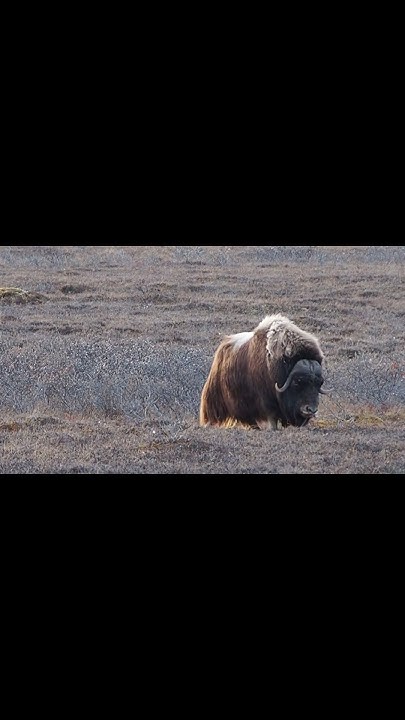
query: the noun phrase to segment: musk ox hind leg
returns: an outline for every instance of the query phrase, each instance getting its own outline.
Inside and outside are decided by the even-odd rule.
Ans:
[[[246,428],[252,427],[252,425],[242,422],[231,415],[219,387],[213,387],[210,377],[204,387],[201,396],[199,418],[199,423],[201,427],[206,427],[213,426],[219,428],[224,428],[229,429],[242,426]]]
[[[213,383],[209,378],[203,389],[200,402],[199,423],[201,427],[207,427],[212,426],[225,429],[239,428],[248,429],[260,429],[255,420],[244,420],[239,417],[235,416],[227,405],[220,388]]]
[[[206,427],[211,425],[218,426],[227,420],[227,414],[226,407],[221,394],[217,388],[215,392],[210,378],[209,377],[204,386],[201,396],[199,418],[200,426]]]
[[[229,420],[231,415],[226,401],[218,374],[216,370],[218,359],[222,349],[219,349],[216,354],[210,372],[202,390],[200,402],[199,422],[201,426],[221,426]]]
[[[257,420],[252,417],[248,420],[240,417],[235,417],[232,412],[229,412],[223,397],[220,392],[212,393],[212,388],[208,382],[203,389],[201,397],[199,416],[199,423],[201,427],[207,427],[212,426],[227,429],[238,428],[248,430],[277,430],[278,424],[277,420],[272,418]]]

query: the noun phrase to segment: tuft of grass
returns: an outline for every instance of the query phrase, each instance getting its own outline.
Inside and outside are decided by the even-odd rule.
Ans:
[[[16,432],[22,429],[22,424],[18,422],[14,421],[9,421],[11,422],[6,422],[0,423],[0,432],[4,431],[7,432]]]
[[[0,287],[0,300],[8,302],[22,303],[37,302],[41,302],[47,300],[48,298],[41,294],[36,292],[27,291],[17,287]]]
[[[347,426],[355,426],[361,428],[370,428],[381,427],[391,425],[405,424],[405,408],[398,406],[380,406],[369,404],[365,405],[356,405],[348,407],[346,406],[344,412],[332,417],[326,417],[318,419],[313,422],[314,427],[325,429],[344,425]]]

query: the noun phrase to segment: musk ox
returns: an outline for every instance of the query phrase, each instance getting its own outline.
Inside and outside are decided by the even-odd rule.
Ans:
[[[289,319],[280,314],[266,316],[253,332],[243,332],[225,337],[216,350],[208,377],[202,391],[200,407],[200,425],[230,427],[238,425],[261,429],[270,428],[277,429],[278,421],[285,427],[291,425],[300,427],[306,425],[318,410],[319,394],[329,392],[322,389],[324,354],[316,337],[300,328]]]

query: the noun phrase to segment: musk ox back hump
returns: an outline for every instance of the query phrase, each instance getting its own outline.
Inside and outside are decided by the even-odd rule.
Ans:
[[[288,375],[299,360],[306,359],[315,361],[321,365],[325,358],[317,338],[313,335],[297,326],[288,318],[280,314],[266,316],[253,331],[239,333],[225,337],[215,352],[210,371],[202,391],[200,406],[200,422],[202,426],[212,425],[228,427],[238,425],[253,427],[277,427],[278,420],[284,425],[296,423],[284,414],[283,407],[287,398],[281,398],[275,386],[281,387],[285,385]],[[294,382],[287,395],[291,405]]]

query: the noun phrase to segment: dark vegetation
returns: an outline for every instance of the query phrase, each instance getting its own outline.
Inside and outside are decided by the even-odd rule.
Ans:
[[[404,472],[405,378],[405,339],[404,246],[1,246],[0,253],[0,469],[3,474],[85,474],[132,473],[187,474],[399,474]],[[252,330],[265,315],[280,312],[319,338],[327,359],[327,385],[334,388],[333,395],[321,399],[319,416],[307,428],[268,432],[198,428],[199,397],[216,348],[223,334]]]

